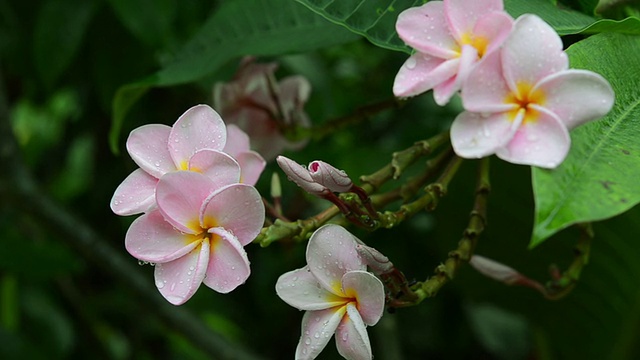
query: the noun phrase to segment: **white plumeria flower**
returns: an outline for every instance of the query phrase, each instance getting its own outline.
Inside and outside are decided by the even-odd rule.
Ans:
[[[337,350],[345,359],[372,359],[372,353],[366,327],[377,323],[383,314],[385,299],[384,287],[381,281],[366,270],[366,266],[359,257],[356,248],[356,239],[345,229],[337,225],[330,224],[319,228],[310,238],[306,252],[307,266],[284,274],[277,281],[276,292],[288,304],[301,310],[306,310],[302,322],[302,334],[296,352],[295,358],[300,360],[317,358],[335,332]]]
[[[463,105],[466,110],[455,119],[451,129],[451,140],[456,154],[465,158],[478,158],[494,154],[509,162],[555,169],[564,159],[570,148],[569,130],[586,122],[600,118],[610,111],[614,102],[614,92],[605,78],[591,71],[569,69],[568,58],[562,47],[562,41],[555,31],[536,15],[524,15],[516,20],[513,32],[505,42],[501,51],[489,55],[471,72],[463,85],[462,94]]]

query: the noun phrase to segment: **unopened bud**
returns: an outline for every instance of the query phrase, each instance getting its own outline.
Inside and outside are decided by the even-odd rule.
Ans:
[[[473,255],[469,262],[471,266],[484,275],[495,280],[502,282],[508,285],[513,285],[524,277],[514,269],[505,265],[485,257],[477,255]]]
[[[276,172],[275,171],[272,175],[271,179],[270,190],[270,194],[272,198],[280,198],[282,193],[281,188],[280,178]]]
[[[369,266],[373,273],[378,275],[382,274],[386,274],[392,271],[394,267],[393,263],[384,255],[374,248],[358,243],[356,246],[356,250],[361,257],[364,263]]]
[[[309,193],[319,196],[325,195],[329,190],[324,186],[315,182],[308,170],[294,161],[283,156],[279,156],[275,159],[282,170],[283,170],[290,180]]]
[[[317,160],[310,163],[308,171],[315,182],[322,185],[331,191],[340,193],[349,191],[353,187],[353,182],[343,170],[340,170],[325,162]]]

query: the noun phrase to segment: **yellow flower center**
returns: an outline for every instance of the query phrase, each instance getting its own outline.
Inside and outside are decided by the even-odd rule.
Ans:
[[[471,45],[477,50],[479,58],[482,58],[486,51],[488,44],[488,39],[484,37],[480,36],[475,36],[469,33],[463,33],[461,40],[461,45]]]
[[[514,109],[510,111],[510,118],[513,122],[519,112],[524,111],[524,118],[522,123],[531,122],[536,122],[539,114],[531,105],[543,105],[545,100],[545,94],[539,89],[532,91],[533,86],[526,82],[518,82],[516,92],[510,92],[505,99],[505,103],[518,105]]]

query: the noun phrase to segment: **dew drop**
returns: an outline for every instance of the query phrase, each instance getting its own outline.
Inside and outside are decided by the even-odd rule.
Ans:
[[[417,63],[415,59],[414,58],[410,58],[406,61],[405,66],[409,69],[414,69],[416,67]]]
[[[305,344],[307,345],[310,345],[311,343],[311,338],[307,337],[305,340]]]
[[[158,289],[162,289],[165,285],[166,284],[162,281],[156,281],[156,286]]]
[[[170,291],[174,291],[176,286],[176,283],[172,283],[170,287]]]
[[[314,335],[314,338],[319,339],[320,337],[320,333],[316,332]]]

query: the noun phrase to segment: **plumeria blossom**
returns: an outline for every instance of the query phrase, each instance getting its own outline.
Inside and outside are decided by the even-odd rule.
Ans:
[[[402,40],[417,51],[404,63],[397,75],[393,87],[394,94],[399,97],[411,97],[432,89],[436,103],[440,105],[445,105],[460,88],[469,73],[480,59],[498,50],[511,31],[513,20],[503,9],[502,0],[446,0],[442,1],[430,1],[422,6],[405,10],[397,17],[396,30]]]
[[[524,15],[516,20],[512,34],[505,42],[502,50],[488,55],[469,75],[463,86],[462,95],[463,105],[466,110],[455,119],[451,129],[451,140],[455,151],[459,156],[467,158],[478,158],[493,154],[511,163],[532,165],[547,168],[555,168],[565,159],[570,146],[569,129],[604,116],[613,106],[614,94],[610,85],[603,77],[590,71],[568,69],[568,57],[562,49],[561,39],[551,27],[536,15]]]
[[[119,215],[131,215],[149,211],[155,208],[155,191],[158,181],[163,175],[180,170],[197,171],[225,182],[238,179],[224,177],[234,176],[239,164],[230,156],[222,152],[226,144],[227,134],[224,122],[216,112],[207,105],[197,105],[187,110],[172,127],[160,124],[145,125],[133,130],[127,139],[126,146],[128,152],[134,161],[140,168],[133,171],[116,189],[110,204],[113,212]]]
[[[250,185],[255,185],[266,165],[265,159],[257,152],[250,150],[250,140],[247,134],[235,125],[231,124],[226,127],[227,131],[227,141],[223,151],[231,156],[239,163],[241,170],[241,175],[240,182]]]
[[[239,178],[239,168],[229,174],[212,179],[200,173],[189,171],[179,171],[165,174],[158,182],[156,192],[157,209],[143,215],[133,222],[126,234],[125,247],[129,253],[140,260],[155,263],[155,283],[161,294],[172,304],[179,305],[187,301],[202,283],[220,293],[228,293],[245,282],[250,273],[249,261],[243,247],[255,239],[262,227],[265,216],[264,206],[256,189],[251,186],[223,179]]]
[[[311,88],[309,83],[303,76],[290,76],[283,79],[278,83],[275,78],[274,73],[278,65],[274,63],[263,64],[255,63],[253,58],[247,57],[243,61],[233,81],[226,83],[217,83],[214,87],[214,106],[221,112],[228,124],[236,124],[251,137],[252,147],[268,160],[273,159],[285,149],[298,149],[307,142],[292,142],[285,138],[282,132],[283,128],[296,126],[305,127],[310,126],[310,121],[303,108],[310,95]]]
[[[355,237],[341,226],[329,224],[319,228],[310,238],[306,252],[307,266],[284,274],[277,280],[276,293],[288,304],[300,310],[306,310],[302,322],[302,334],[296,352],[295,359],[315,359],[327,344],[334,333],[338,352],[347,359],[373,359],[366,326],[376,324],[383,314],[385,298],[384,288],[382,282],[366,270],[366,266],[357,254]]]

